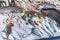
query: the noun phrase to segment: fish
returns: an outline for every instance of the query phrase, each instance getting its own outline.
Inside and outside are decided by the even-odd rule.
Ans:
[[[7,24],[6,30],[6,34],[7,40],[8,40],[8,38],[11,32],[11,26],[10,28]]]

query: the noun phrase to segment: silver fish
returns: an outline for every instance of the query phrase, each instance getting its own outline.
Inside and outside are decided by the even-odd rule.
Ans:
[[[8,40],[8,38],[11,32],[11,26],[10,28],[7,24],[6,30],[6,34],[7,40]]]

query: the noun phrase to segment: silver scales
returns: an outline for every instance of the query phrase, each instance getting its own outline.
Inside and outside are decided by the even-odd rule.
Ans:
[[[0,17],[1,17],[0,23],[2,24],[0,26],[1,26],[0,31],[2,35],[0,35],[1,36],[1,40],[5,40],[6,39],[6,40],[22,40],[23,38],[27,37],[29,34],[31,34],[31,30],[33,26],[31,24],[27,25],[25,24],[25,21],[22,19],[20,14],[21,14],[21,10],[18,7],[3,7],[3,8],[2,7],[0,8]],[[13,21],[14,26],[12,28],[9,28],[8,24],[10,21]],[[10,35],[10,37],[7,36]],[[30,27],[30,26],[32,26]],[[8,30],[10,30],[8,31]],[[9,34],[8,33],[9,33]],[[8,34],[8,35],[7,35]]]
[[[1,6],[0,11],[1,14],[4,14],[4,16],[3,15],[0,16],[1,17],[1,21],[0,22],[2,22],[2,24],[3,26],[1,26],[0,31],[1,33],[0,33],[0,37],[1,37],[0,39],[2,40],[34,40],[34,39],[42,39],[40,36],[35,35],[35,34],[31,33],[31,29],[35,27],[33,26],[29,22],[29,25],[26,25],[25,22],[21,17],[20,13],[22,12],[21,11],[18,7],[4,7],[2,8]],[[10,13],[12,14],[11,12],[15,13],[16,15],[19,15],[21,19],[20,20],[19,22],[16,22],[14,19],[13,21],[15,21],[15,27],[12,27],[12,32],[8,38],[6,37],[6,32],[5,33],[6,29],[5,29],[7,24],[9,21],[6,23],[5,21],[4,22],[2,22],[4,20],[6,19],[7,20],[7,18],[10,18],[5,15],[5,14],[9,14]],[[36,31],[36,34],[39,34],[39,31]],[[50,38],[46,36],[42,38]],[[21,21],[21,23],[19,23]],[[6,13],[4,14],[4,13]],[[17,14],[17,13],[19,13]],[[19,26],[19,25],[21,25]],[[22,20],[23,20],[23,21]]]

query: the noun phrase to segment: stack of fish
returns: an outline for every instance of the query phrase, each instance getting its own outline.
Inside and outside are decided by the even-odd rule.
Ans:
[[[31,29],[34,27],[30,24],[27,25],[23,19],[21,18],[21,14],[19,13],[15,14],[17,13],[7,13],[5,14],[0,14],[1,17],[0,18],[1,18],[0,23],[0,34],[1,38],[0,39],[3,40],[7,39],[7,40],[11,39],[9,40],[21,40],[21,39],[26,37],[31,34]]]
[[[60,2],[57,0],[42,0],[44,1],[40,0],[41,1],[37,0],[29,0],[25,1],[23,0],[18,2],[16,1],[14,2],[18,5],[15,6],[18,6],[27,10],[27,11],[30,10],[35,9],[33,10],[41,9],[40,5],[41,6],[44,8],[45,7],[49,7],[49,5],[53,5],[50,7],[54,6],[54,9],[55,7],[58,11],[60,8]],[[47,3],[46,5],[44,4]],[[47,6],[47,4],[48,4],[48,5]],[[45,5],[45,6],[44,7],[44,5]]]
[[[5,13],[0,13],[0,19],[1,17],[0,22],[0,39],[2,40],[6,40],[4,39],[9,40],[28,40],[39,39],[37,38],[41,39],[39,38],[45,38],[59,36],[60,34],[60,29],[58,29],[57,22],[53,19],[51,19],[50,16],[49,18],[47,13],[42,14],[40,11],[41,9],[42,8],[46,6],[41,6],[45,3],[40,2],[43,3],[41,5],[37,3],[34,1],[31,0],[27,1],[19,1],[21,2],[15,1],[16,6],[17,6],[23,9],[22,13],[15,13],[11,12]],[[25,12],[28,11],[28,13]],[[30,11],[32,12],[29,12]]]
[[[48,36],[46,35],[51,36],[56,36],[56,32],[58,35],[60,33],[60,29],[58,29],[57,22],[54,20],[46,16],[49,16],[46,14],[44,14],[44,17],[40,16],[42,18],[39,18],[37,14],[33,14],[35,15],[32,17],[32,20],[34,24],[42,33],[40,33],[40,35],[44,35]]]
[[[30,14],[28,13],[23,16],[24,17],[23,20],[25,18],[26,23],[30,23],[31,24],[34,26],[33,34],[35,34],[41,38],[45,38],[52,37],[59,36],[60,30],[58,27],[57,22],[53,19],[51,19],[50,16],[49,18],[47,13],[42,14],[40,13],[41,14],[37,13],[32,14],[34,13],[31,14],[30,12]]]

